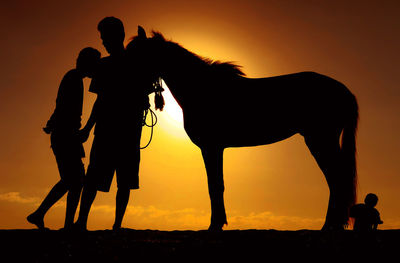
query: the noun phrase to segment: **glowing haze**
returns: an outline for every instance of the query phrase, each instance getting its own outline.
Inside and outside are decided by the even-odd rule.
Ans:
[[[377,207],[384,222],[382,228],[400,228],[399,160],[400,150],[399,100],[400,91],[398,87],[400,34],[399,5],[396,1],[220,1],[216,0],[182,1],[18,1],[3,2],[0,16],[2,40],[1,47],[0,109],[1,129],[0,165],[2,173],[0,180],[0,228],[33,228],[24,219],[36,207],[59,178],[55,161],[49,145],[49,137],[40,130],[54,109],[58,85],[64,73],[72,68],[79,50],[89,45],[97,48],[105,55],[96,27],[98,22],[105,16],[118,16],[125,24],[127,37],[135,35],[138,23],[149,32],[154,29],[199,55],[215,59],[238,62],[249,77],[263,77],[309,70],[328,75],[346,84],[358,98],[360,113],[358,143],[359,201],[369,192],[375,192],[380,199]],[[263,228],[268,229],[320,229],[323,223],[328,201],[328,188],[324,178],[300,136],[297,135],[285,141],[267,146],[227,149],[224,156],[225,198],[229,225],[225,229]],[[204,229],[208,227],[210,212],[206,175],[200,151],[184,133],[180,109],[167,89],[165,93],[166,104],[164,112],[157,113],[159,124],[155,127],[153,140],[149,148],[142,151],[140,174],[140,189],[132,193],[123,226],[138,229]],[[111,228],[114,218],[115,182],[110,192],[99,194],[89,218],[89,229]],[[47,226],[54,229],[62,227],[65,208],[64,198],[45,218]],[[86,92],[90,81],[86,80],[83,123],[87,120],[95,95]],[[142,144],[148,143],[149,129],[144,129]],[[84,145],[88,156],[93,137]],[[249,123],[249,129],[256,129],[261,123]]]

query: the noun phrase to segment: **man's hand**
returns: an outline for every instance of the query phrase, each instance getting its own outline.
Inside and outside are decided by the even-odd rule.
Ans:
[[[144,110],[145,110],[149,109],[151,105],[150,106],[149,98],[147,95],[146,98],[144,100]]]
[[[47,134],[50,134],[52,130],[51,129],[49,126],[45,126],[47,127],[43,127],[43,131]]]
[[[87,141],[90,133],[90,130],[88,130],[84,128],[78,131],[78,137],[80,141],[81,142],[83,143]]]
[[[49,120],[47,122],[45,127],[43,127],[43,131],[47,134],[51,134],[52,131],[54,127],[54,115],[55,117],[54,112],[53,114]]]

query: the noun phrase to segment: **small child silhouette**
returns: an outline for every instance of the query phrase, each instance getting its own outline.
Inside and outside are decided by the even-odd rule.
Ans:
[[[372,193],[370,193],[365,196],[364,204],[357,204],[353,206],[350,210],[350,217],[353,217],[355,220],[353,229],[356,231],[365,231],[376,230],[378,225],[383,223],[380,218],[380,215],[378,211],[375,207],[378,201],[378,197]]]

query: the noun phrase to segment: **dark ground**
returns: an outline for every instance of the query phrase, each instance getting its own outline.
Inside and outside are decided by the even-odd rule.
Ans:
[[[340,262],[359,262],[363,258],[379,258],[378,262],[390,262],[385,260],[392,256],[391,262],[397,262],[400,249],[400,230],[380,230],[368,235],[361,235],[352,231],[328,232],[305,230],[295,231],[257,230],[232,230],[219,233],[211,233],[207,231],[165,231],[124,229],[118,232],[114,232],[110,230],[98,231],[91,231],[79,234],[70,234],[58,231],[18,230],[0,230],[0,243],[1,262],[147,262],[172,259],[188,262],[216,262],[212,258],[223,260],[238,259],[234,262],[266,262],[279,257],[279,261],[288,262],[284,259],[304,259],[321,262],[329,262],[336,259]]]

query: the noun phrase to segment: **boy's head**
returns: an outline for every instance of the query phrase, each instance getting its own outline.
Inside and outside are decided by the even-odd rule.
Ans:
[[[76,68],[81,72],[84,77],[93,77],[94,72],[99,61],[101,56],[101,53],[97,50],[93,48],[89,47],[85,47],[87,48],[82,49],[79,54],[76,63]]]
[[[366,196],[364,201],[367,206],[371,207],[375,207],[378,201],[378,197],[374,194],[372,193],[368,193],[370,194],[366,194],[368,195]]]
[[[125,36],[124,27],[122,22],[120,19],[113,17],[106,17],[100,21],[97,28],[100,33],[103,44],[106,49],[108,53],[112,54],[118,52],[123,48],[123,44]]]

